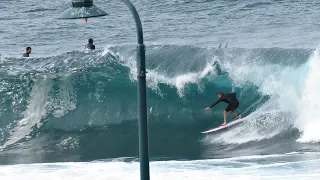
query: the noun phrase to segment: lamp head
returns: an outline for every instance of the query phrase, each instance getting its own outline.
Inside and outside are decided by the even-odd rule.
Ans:
[[[72,7],[68,8],[59,18],[60,19],[84,19],[87,21],[88,17],[89,18],[104,16],[109,15],[106,12],[98,8],[93,4],[93,0],[72,0]]]

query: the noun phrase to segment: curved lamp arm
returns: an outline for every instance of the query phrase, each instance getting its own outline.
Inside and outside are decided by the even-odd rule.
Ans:
[[[130,10],[134,18],[136,26],[137,34],[138,44],[143,44],[143,33],[141,21],[136,9],[133,5],[129,0],[122,0],[127,6]]]

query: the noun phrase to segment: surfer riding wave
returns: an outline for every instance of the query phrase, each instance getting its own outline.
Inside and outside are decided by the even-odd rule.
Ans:
[[[225,94],[221,92],[220,91],[217,95],[219,99],[213,104],[209,107],[205,108],[205,110],[209,110],[215,106],[217,104],[221,102],[229,103],[228,104],[228,105],[224,111],[224,123],[221,125],[223,126],[227,124],[227,113],[230,112],[234,115],[238,117],[238,118],[242,118],[241,114],[234,111],[239,107],[239,101],[237,100],[236,93],[231,93]]]

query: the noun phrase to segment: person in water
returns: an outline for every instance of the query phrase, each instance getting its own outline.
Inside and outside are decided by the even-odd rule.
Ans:
[[[226,119],[227,121],[227,113],[230,112],[239,118],[242,118],[242,116],[238,113],[234,111],[238,108],[239,104],[238,99],[237,101],[236,93],[233,93],[225,94],[221,92],[217,93],[218,99],[213,105],[204,109],[209,110],[212,108],[217,104],[220,102],[224,102],[229,104],[228,105],[226,109],[224,111],[224,123],[221,125],[223,126],[227,124]]]
[[[86,48],[91,50],[95,50],[95,45],[93,43],[93,39],[90,38],[88,41],[88,45],[87,43]]]
[[[29,57],[29,53],[30,55],[32,50],[31,47],[27,47],[26,49],[26,53],[23,54],[23,57]]]

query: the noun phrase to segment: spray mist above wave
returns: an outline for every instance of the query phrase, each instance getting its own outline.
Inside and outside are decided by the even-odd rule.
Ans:
[[[234,85],[242,89],[241,93],[246,93],[244,87],[249,84],[256,86],[258,92],[262,95],[262,99],[255,101],[258,105],[246,118],[244,122],[228,131],[223,132],[218,135],[205,137],[204,143],[225,143],[240,144],[252,141],[258,141],[271,138],[281,133],[285,133],[295,127],[297,127],[303,134],[302,138],[298,141],[318,141],[319,136],[315,127],[320,127],[316,120],[316,115],[309,112],[317,112],[316,105],[316,101],[310,104],[310,100],[317,97],[316,92],[318,75],[315,69],[319,66],[318,57],[318,50],[316,50],[309,60],[301,63],[300,66],[294,65],[294,66],[278,64],[271,64],[261,65],[261,63],[250,62],[250,64],[242,62],[236,59],[232,62],[221,63],[222,67],[227,71]],[[306,72],[304,67],[313,67]],[[301,121],[302,117],[310,120]],[[300,104],[302,97],[305,103]],[[296,126],[298,121],[302,126]]]
[[[185,89],[191,84],[196,84],[200,93],[203,92],[204,86],[201,81],[208,75],[217,76],[217,67],[212,65],[215,62],[212,58],[212,52],[207,49],[199,48],[188,46],[150,46],[147,52],[147,86],[162,96],[166,92],[161,92],[159,85],[166,85],[177,89],[177,93],[180,97],[184,96]],[[118,52],[112,53],[109,48],[104,51],[111,53],[114,56],[118,57],[120,63],[129,68],[131,81],[136,81],[136,61],[134,52],[130,50],[120,48],[121,54],[118,48],[110,48],[113,50]]]
[[[302,90],[301,97],[300,101],[296,102],[299,104],[299,115],[296,122],[296,125],[303,133],[300,139],[297,140],[300,142],[320,142],[320,130],[319,132],[320,124],[320,118],[319,114],[320,110],[320,71],[320,51],[318,47],[311,56],[308,62],[303,69],[306,71],[305,79],[303,85],[301,86]]]

